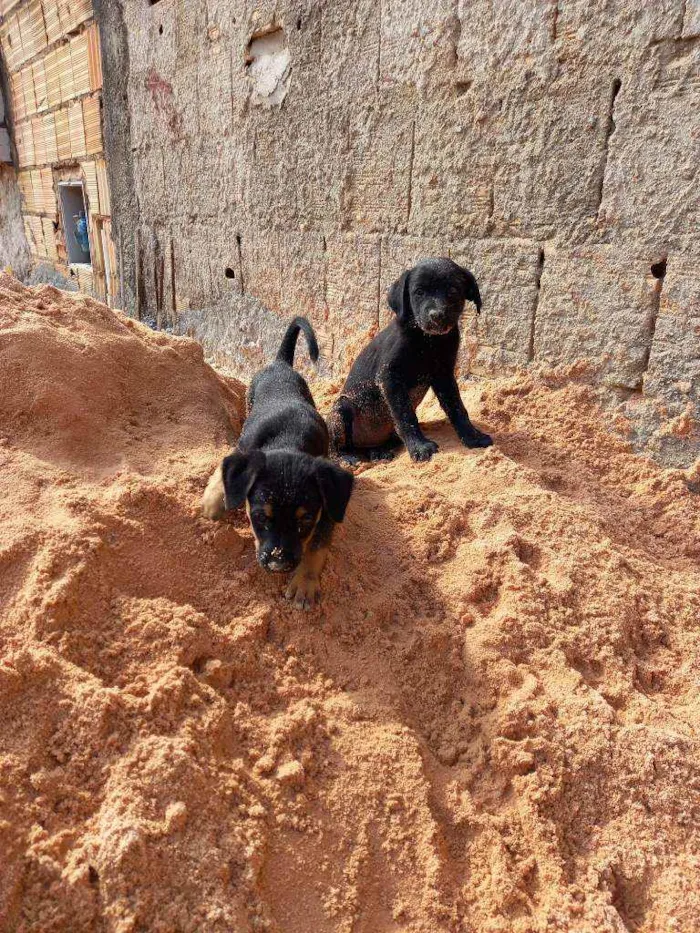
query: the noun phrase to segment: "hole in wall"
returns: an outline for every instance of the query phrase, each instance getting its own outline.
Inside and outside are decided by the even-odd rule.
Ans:
[[[667,259],[665,258],[657,262],[652,264],[650,268],[651,274],[657,279],[662,281],[665,276],[667,268]]]
[[[536,286],[539,291],[541,288],[541,281],[544,267],[545,259],[545,253],[544,249],[540,248],[538,252],[538,271],[536,279]]]
[[[291,58],[283,28],[269,28],[252,36],[248,45],[246,57],[246,71],[252,83],[251,90],[251,103],[269,108],[281,105],[289,90],[291,70]]]
[[[163,24],[160,24],[159,27],[158,31],[160,35],[163,35],[164,29]]]
[[[58,187],[65,242],[69,264],[91,264],[88,218],[83,187],[81,183],[72,183],[60,182]]]
[[[469,92],[472,86],[473,82],[470,80],[463,80],[459,81],[455,81],[453,85],[454,91],[457,96],[462,96]]]
[[[296,22],[296,25],[297,31],[300,31],[302,27],[302,21],[301,17],[299,17]]]
[[[226,267],[225,272],[225,277],[228,279],[235,279],[235,273],[233,269],[229,267]]]

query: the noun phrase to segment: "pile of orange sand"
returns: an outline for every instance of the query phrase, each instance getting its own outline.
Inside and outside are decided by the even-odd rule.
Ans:
[[[363,472],[325,573],[323,607],[304,615],[282,600],[284,581],[258,569],[244,515],[216,525],[198,517],[198,502],[209,472],[239,426],[243,390],[206,367],[196,343],[151,332],[93,302],[45,287],[30,291],[0,276],[0,929],[7,931],[366,933],[580,931],[693,931],[700,928],[700,528],[697,472],[665,471],[630,454],[597,410],[588,387],[567,374],[500,379],[465,391],[477,421],[496,435],[489,451],[463,450],[430,404],[423,414],[442,451],[429,465],[410,464],[406,456]],[[325,386],[319,397],[326,406],[335,388]]]

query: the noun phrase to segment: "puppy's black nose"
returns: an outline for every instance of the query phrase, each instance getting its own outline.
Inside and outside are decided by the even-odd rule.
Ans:
[[[275,547],[268,553],[261,555],[260,562],[265,569],[272,572],[287,572],[295,568],[295,561],[290,555],[285,553],[282,548]]]

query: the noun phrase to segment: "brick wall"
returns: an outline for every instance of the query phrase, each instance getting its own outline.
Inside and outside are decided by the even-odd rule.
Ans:
[[[101,114],[102,79],[99,34],[90,0],[0,0],[0,47],[10,93],[9,101],[18,166],[18,180],[22,201],[22,213],[26,235],[34,262],[46,262],[76,281],[80,289],[116,304],[118,281],[117,259],[111,236],[111,207],[103,149]],[[83,184],[90,230],[91,264],[70,264],[68,259],[63,218],[58,198],[58,186],[63,181]]]

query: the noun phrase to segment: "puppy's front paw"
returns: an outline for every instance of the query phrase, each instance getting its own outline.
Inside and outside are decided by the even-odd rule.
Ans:
[[[293,602],[294,607],[298,609],[308,610],[317,604],[320,599],[320,581],[318,577],[309,573],[300,567],[294,574],[290,581],[289,585],[286,592],[286,598]]]
[[[439,450],[438,444],[431,440],[427,439],[415,442],[408,447],[409,453],[412,460],[418,462],[424,462],[430,460],[435,453]]]
[[[486,448],[493,445],[493,440],[491,436],[475,428],[473,430],[461,438],[463,445],[469,448]]]
[[[203,516],[208,519],[217,520],[221,518],[226,512],[224,488],[221,467],[218,467],[209,480],[201,501],[201,511]]]

